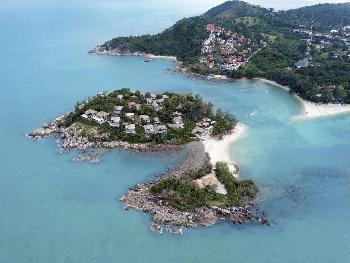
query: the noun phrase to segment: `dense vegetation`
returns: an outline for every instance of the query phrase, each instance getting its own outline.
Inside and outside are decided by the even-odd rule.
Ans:
[[[197,17],[195,18],[185,19],[181,20],[171,27],[160,34],[154,35],[148,35],[132,37],[122,37],[113,39],[104,44],[108,46],[112,49],[117,48],[123,50],[127,50],[131,52],[139,52],[148,53],[156,55],[170,55],[175,56],[180,60],[187,64],[195,63],[198,60],[201,48],[202,41],[208,36],[204,29],[209,21],[209,20],[203,17]]]
[[[227,195],[216,193],[214,187],[207,186],[203,189],[199,188],[192,180],[197,179],[212,172],[212,168],[210,164],[205,165],[196,172],[192,172],[188,177],[178,179],[174,178],[164,179],[150,187],[151,192],[159,197],[163,200],[168,202],[171,206],[182,211],[188,211],[200,207],[208,205],[213,205],[225,208],[235,206],[242,206],[248,201],[254,199],[258,191],[256,186],[252,180],[237,180],[231,172],[230,172],[227,164],[218,162],[215,167],[215,173],[218,179],[225,187],[227,191]]]
[[[68,127],[75,123],[83,124],[84,128],[81,135],[91,140],[98,140],[103,134],[103,141],[110,141],[114,140],[125,141],[132,143],[151,143],[158,144],[162,143],[173,144],[183,144],[198,138],[193,134],[193,130],[198,122],[202,121],[203,118],[211,118],[214,122],[212,129],[214,135],[222,135],[234,129],[237,123],[237,119],[231,114],[220,110],[214,111],[213,106],[210,102],[205,102],[199,95],[183,94],[167,93],[157,96],[154,101],[166,96],[158,110],[147,102],[151,97],[150,93],[133,92],[129,89],[122,89],[107,93],[102,94],[92,97],[85,101],[77,103],[74,111],[69,114],[62,120],[61,125],[64,127]],[[107,121],[101,124],[81,116],[88,110],[94,110],[98,112],[102,111],[110,114],[109,119],[115,114],[113,112],[116,105],[123,106],[123,111],[118,115],[121,119],[120,127],[111,127]],[[166,133],[145,134],[144,125],[149,124],[153,124],[154,117],[158,117],[161,125],[168,126]],[[168,125],[172,123],[174,112],[181,114],[183,122],[183,128],[172,128]],[[135,123],[136,128],[136,132],[132,134],[124,132],[125,124]],[[138,118],[141,115],[147,115],[151,118],[151,123],[147,123]],[[135,118],[131,121],[124,113],[135,113]],[[129,105],[131,102],[140,105],[138,109]],[[118,99],[118,95],[122,95],[123,99]]]
[[[152,53],[158,55],[173,55],[183,62],[185,67],[196,73],[204,75],[211,74],[225,74],[234,78],[249,77],[247,78],[261,77],[270,79],[284,85],[288,85],[293,92],[308,100],[326,103],[334,101],[350,103],[350,57],[346,56],[342,59],[336,58],[335,54],[347,51],[349,55],[349,48],[340,43],[336,43],[325,50],[312,50],[313,65],[298,70],[293,66],[297,61],[305,57],[307,53],[307,48],[304,39],[305,35],[295,33],[292,29],[301,25],[322,32],[328,32],[333,29],[339,29],[346,25],[350,25],[350,4],[321,4],[292,10],[276,12],[272,9],[267,9],[240,1],[229,1],[223,4],[213,8],[201,16],[181,20],[172,27],[157,35],[148,35],[136,37],[124,37],[116,38],[104,44],[107,49],[114,49],[127,50],[134,52]],[[209,23],[213,23],[243,35],[255,42],[263,41],[267,42],[267,47],[254,56],[245,66],[236,71],[221,71],[216,68],[212,71],[198,62],[201,52],[202,41],[209,36],[205,26]]]
[[[298,25],[297,23],[312,26],[319,31],[328,31],[335,28],[346,25],[350,25],[350,3],[343,3],[341,4],[320,4],[312,6],[305,7],[280,13],[281,18],[286,21],[294,25]]]

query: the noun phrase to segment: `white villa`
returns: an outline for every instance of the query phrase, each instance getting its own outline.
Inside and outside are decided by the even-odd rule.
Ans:
[[[85,112],[85,113],[81,115],[83,118],[88,119],[90,118],[97,113],[97,111],[90,109],[86,111]]]
[[[130,134],[132,134],[136,133],[135,128],[135,124],[127,124],[129,125],[125,125],[125,133]]]
[[[166,133],[167,131],[167,127],[164,125],[159,125],[155,127],[157,133],[162,134],[162,133]]]
[[[147,134],[153,134],[154,133],[154,129],[153,125],[144,125],[144,129]]]
[[[92,120],[93,120],[100,124],[101,124],[107,121],[107,117],[109,116],[109,113],[103,111],[99,111],[101,112],[98,112],[90,118],[92,118]]]
[[[121,121],[120,117],[111,117],[110,121],[108,122],[111,127],[119,127],[120,125],[120,119]]]
[[[141,105],[134,101],[128,101],[127,106],[122,106],[119,100],[114,107],[112,112],[97,111],[92,109],[88,109],[80,116],[88,120],[93,121],[99,124],[108,123],[110,127],[119,127],[124,128],[124,132],[128,134],[136,134],[136,128],[143,128],[146,134],[165,134],[170,128],[175,129],[184,129],[184,123],[183,114],[181,111],[182,105],[180,104],[172,111],[170,124],[161,122],[159,117],[157,114],[155,117],[144,114],[140,115],[140,111],[136,111],[133,109],[140,109]],[[213,121],[209,118],[204,118],[196,123],[195,127],[191,132],[201,139],[209,135],[214,127],[215,121]],[[158,111],[161,110],[165,99],[169,99],[169,95],[159,95],[151,94],[150,98],[146,98],[147,103],[152,106]],[[117,95],[118,99],[123,99],[123,95]],[[131,97],[138,98],[135,95]],[[130,108],[128,113],[126,109]]]
[[[123,110],[124,107],[122,106],[115,106],[114,109],[114,114],[119,115],[120,115],[122,110]]]
[[[84,118],[90,120],[92,120],[100,124],[101,124],[107,121],[107,119],[110,114],[106,112],[102,111],[98,112],[94,110],[90,109],[86,111],[85,112],[85,113],[81,115]]]

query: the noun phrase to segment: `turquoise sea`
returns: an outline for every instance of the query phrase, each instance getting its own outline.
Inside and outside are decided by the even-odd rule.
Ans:
[[[299,262],[350,262],[350,139],[350,116],[346,116],[301,122],[290,121],[290,117],[300,112],[300,106],[296,100],[284,91],[259,81],[213,82],[195,79],[172,73],[174,63],[164,60],[156,60],[145,64],[141,58],[129,57],[105,57],[86,54],[87,50],[96,44],[117,35],[153,33],[166,28],[190,10],[151,6],[141,0],[129,7],[124,0],[121,6],[93,8],[83,6],[38,5],[19,8],[0,7],[0,252],[0,263],[46,262],[240,262],[294,263]],[[25,133],[71,109],[75,102],[104,90],[111,90],[123,87],[158,92],[167,90],[198,93],[218,107],[236,114],[243,123],[249,126],[246,137],[231,146],[231,155],[242,167],[242,176],[256,180],[261,188],[260,197],[262,206],[268,216],[275,224],[270,228],[254,224],[236,226],[223,221],[214,227],[186,230],[183,236],[178,237],[167,234],[158,236],[146,227],[151,221],[149,215],[133,211],[124,211],[118,198],[137,183],[149,180],[180,162],[184,154],[160,155],[141,155],[130,152],[116,151],[105,153],[100,164],[78,163],[71,160],[76,153],[60,153],[54,139],[32,141],[25,137]]]

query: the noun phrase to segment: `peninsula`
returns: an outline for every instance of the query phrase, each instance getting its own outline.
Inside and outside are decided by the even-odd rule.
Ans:
[[[215,149],[215,140],[221,140],[221,144],[229,143],[236,139],[243,130],[242,126],[233,115],[220,110],[214,111],[211,102],[204,102],[199,95],[177,94],[168,92],[161,94],[144,93],[127,89],[123,89],[110,92],[103,92],[86,100],[77,103],[74,110],[60,117],[27,135],[36,139],[52,135],[57,137],[62,141],[61,146],[63,150],[75,149],[85,151],[92,149],[121,148],[145,152],[154,151],[183,150],[187,152],[187,157],[179,166],[151,182],[138,184],[120,199],[126,202],[126,209],[132,208],[152,214],[155,223],[150,225],[152,229],[160,232],[163,225],[186,227],[194,227],[199,224],[207,226],[213,225],[219,219],[227,219],[237,224],[252,221],[257,221],[263,224],[269,225],[268,221],[263,214],[257,208],[255,201],[258,189],[252,180],[241,180],[237,179],[239,170],[237,165],[230,163],[226,153],[222,152],[224,159],[220,159],[219,155]],[[220,145],[221,149],[228,147]]]
[[[270,80],[287,87],[291,93],[295,94],[305,100],[316,103],[341,105],[350,103],[350,4],[322,4],[285,11],[277,11],[246,3],[242,1],[228,1],[199,16],[183,19],[159,34],[127,37],[118,37],[104,43],[91,50],[90,53],[109,55],[139,55],[174,56],[180,62],[180,71],[185,73],[196,74],[210,78],[262,78]],[[341,107],[332,107],[331,112],[345,112]],[[327,115],[328,109],[322,112]]]

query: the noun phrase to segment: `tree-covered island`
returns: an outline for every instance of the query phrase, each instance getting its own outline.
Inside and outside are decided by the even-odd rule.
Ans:
[[[151,54],[165,56],[174,56],[182,63],[181,70],[206,76],[211,75],[224,75],[231,78],[265,78],[289,87],[291,92],[296,94],[307,100],[315,102],[341,104],[350,102],[350,4],[322,4],[285,11],[277,11],[246,3],[242,1],[228,1],[199,16],[182,19],[165,31],[155,35],[149,35],[125,37],[117,37],[93,49],[91,53],[115,55],[144,55]]]
[[[110,142],[114,141],[125,142],[132,144],[172,144],[177,145],[185,143],[212,135],[217,136],[222,136],[232,131],[235,127],[237,123],[237,119],[231,114],[218,110],[214,112],[212,104],[203,101],[199,95],[168,93],[160,94],[144,93],[137,91],[134,92],[129,89],[123,89],[110,92],[104,92],[81,102],[77,102],[73,111],[59,118],[49,126],[55,125],[58,129],[79,130],[79,136],[90,142]],[[39,129],[31,135],[41,137],[41,133],[45,134],[45,129]]]
[[[159,94],[145,93],[128,89],[122,89],[110,92],[104,92],[83,101],[76,103],[74,110],[60,117],[29,134],[33,138],[39,138],[55,134],[60,140],[62,149],[67,150],[76,149],[86,151],[100,149],[123,148],[146,152],[152,151],[185,150],[188,155],[181,164],[157,180],[149,183],[139,184],[121,199],[126,202],[126,208],[132,208],[152,214],[155,224],[151,224],[151,228],[158,231],[165,225],[172,225],[190,227],[194,227],[200,224],[208,226],[213,224],[220,218],[224,218],[236,223],[242,223],[250,221],[257,221],[263,224],[269,224],[265,217],[256,211],[255,200],[258,189],[252,180],[240,180],[236,178],[237,174],[230,172],[227,163],[219,162],[212,164],[202,141],[211,136],[221,137],[231,133],[235,128],[238,121],[233,115],[220,110],[214,111],[212,103],[203,101],[199,95],[168,93]]]

